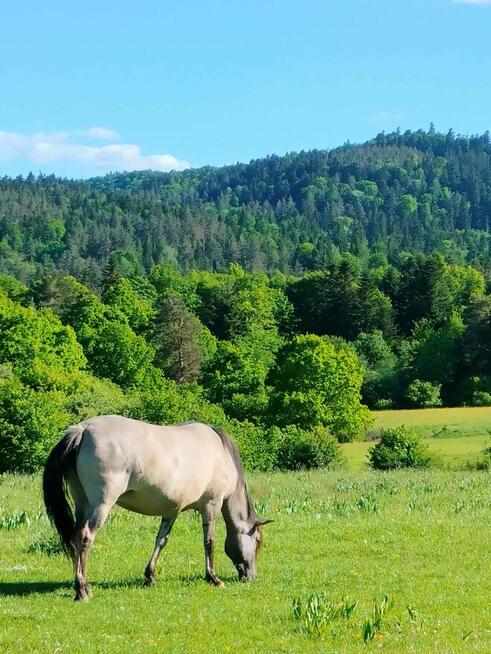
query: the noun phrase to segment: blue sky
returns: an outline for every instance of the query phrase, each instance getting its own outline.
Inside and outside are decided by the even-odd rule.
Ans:
[[[55,0],[25,1],[3,4],[0,27],[0,174],[17,175],[31,171],[81,177],[117,170],[182,168],[225,164],[295,150],[331,147],[350,141],[362,141],[382,130],[426,128],[433,121],[437,129],[471,134],[491,128],[491,0],[192,0],[86,1],[75,4]]]

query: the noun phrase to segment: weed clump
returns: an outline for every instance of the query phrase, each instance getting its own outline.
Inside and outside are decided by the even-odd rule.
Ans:
[[[304,603],[300,598],[293,598],[293,616],[300,624],[302,630],[310,636],[319,637],[324,633],[329,624],[342,620],[349,620],[357,606],[357,601],[352,602],[346,599],[338,603],[328,600],[324,593],[315,592],[310,594]]]

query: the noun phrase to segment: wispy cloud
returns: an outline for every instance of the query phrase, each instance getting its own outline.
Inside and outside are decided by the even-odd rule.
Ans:
[[[369,118],[370,122],[377,124],[389,123],[393,123],[395,121],[399,120],[403,117],[401,113],[386,110],[383,110],[372,113]]]
[[[99,140],[119,140],[120,138],[119,134],[115,131],[111,129],[103,127],[92,127],[85,130],[81,130],[77,132],[80,136],[84,136],[92,139]]]
[[[183,170],[191,165],[186,161],[180,160],[170,154],[143,154],[137,144],[111,143],[103,145],[94,145],[81,142],[85,139],[112,141],[119,139],[119,135],[111,129],[100,127],[93,127],[88,129],[64,132],[38,133],[23,133],[0,131],[0,163],[18,159],[26,159],[29,163],[41,166],[52,164],[73,164],[103,173],[110,171],[154,169],[162,171]]]

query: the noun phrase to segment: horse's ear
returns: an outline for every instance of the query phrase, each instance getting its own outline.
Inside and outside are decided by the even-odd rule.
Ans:
[[[267,519],[263,520],[257,519],[255,525],[257,527],[261,526],[271,523],[275,521],[271,519]]]

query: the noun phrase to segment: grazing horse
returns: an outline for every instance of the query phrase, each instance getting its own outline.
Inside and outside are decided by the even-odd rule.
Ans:
[[[223,586],[214,569],[215,521],[221,510],[226,524],[225,552],[234,564],[241,579],[252,580],[256,578],[256,552],[261,540],[260,525],[267,523],[258,519],[248,493],[241,461],[236,445],[225,433],[201,423],[193,422],[167,426],[157,426],[115,415],[93,417],[70,427],[50,453],[44,469],[43,482],[44,499],[47,512],[57,530],[66,553],[74,562],[76,600],[86,600],[92,593],[87,580],[87,556],[97,534],[115,503],[133,512],[162,517],[153,552],[145,570],[146,585],[154,585],[157,559],[168,540],[173,524],[180,512],[190,509],[198,510],[202,516],[205,556],[205,579],[216,586]],[[69,505],[67,489],[73,499],[75,515]]]

